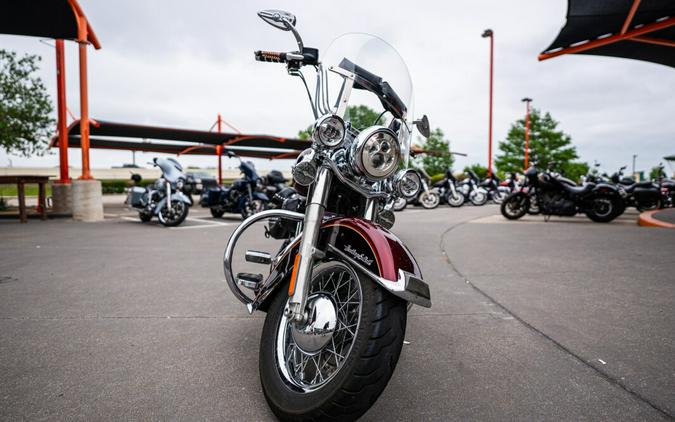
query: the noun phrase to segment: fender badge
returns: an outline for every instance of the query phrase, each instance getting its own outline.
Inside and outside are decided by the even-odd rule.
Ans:
[[[360,253],[354,249],[351,245],[348,244],[344,246],[344,251],[351,255],[356,259],[362,262],[368,266],[372,265],[373,261],[373,260],[368,258],[365,254]]]

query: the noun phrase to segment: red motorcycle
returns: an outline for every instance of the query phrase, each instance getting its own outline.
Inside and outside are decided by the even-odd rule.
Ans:
[[[408,309],[412,304],[431,307],[429,289],[412,254],[398,238],[388,230],[394,223],[393,203],[398,198],[415,198],[420,192],[421,180],[415,171],[398,169],[407,159],[413,127],[428,137],[428,119],[412,121],[409,111],[412,85],[405,65],[396,51],[380,38],[364,34],[347,34],[333,41],[323,61],[319,62],[317,49],[305,47],[295,27],[296,18],[287,12],[270,10],[258,13],[270,25],[294,34],[299,49],[286,53],[259,51],[254,54],[259,61],[285,63],[289,74],[304,79],[301,69],[307,65],[317,71],[315,95],[310,100],[315,119],[311,146],[301,154],[291,173],[299,192],[285,191],[279,209],[263,211],[244,220],[229,238],[224,257],[225,277],[233,293],[252,312],[258,310],[267,312],[260,345],[259,364],[263,392],[273,412],[282,420],[353,420],[365,413],[383,391],[393,372],[403,345]],[[236,243],[245,230],[261,220],[267,220],[267,236],[285,240],[282,247],[275,255],[247,250],[245,260],[267,266],[270,274],[233,273],[232,262]],[[386,127],[375,122],[368,128],[353,128],[346,112],[350,101],[364,101],[358,97],[368,96],[380,104],[390,123]],[[328,98],[328,92],[339,94],[335,99]]]

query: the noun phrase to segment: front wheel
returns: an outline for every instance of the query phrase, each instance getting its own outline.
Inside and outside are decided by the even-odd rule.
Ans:
[[[260,376],[264,394],[271,409],[280,420],[306,421],[323,420],[355,421],[370,408],[387,385],[399,358],[404,339],[407,314],[406,302],[390,294],[369,280],[358,276],[350,266],[337,261],[323,263],[314,268],[308,298],[310,321],[300,328],[292,324],[283,313],[289,301],[286,289],[280,289],[270,305],[263,328],[259,356]]]
[[[530,206],[530,200],[525,194],[521,193],[515,193],[506,197],[502,203],[500,209],[503,216],[508,219],[513,220],[518,219],[522,217],[527,213]]]
[[[488,196],[486,192],[482,191],[475,191],[472,196],[471,194],[470,197],[470,202],[475,206],[481,206],[486,204],[488,199]]]
[[[463,193],[456,191],[453,194],[450,190],[446,196],[446,202],[452,207],[459,207],[463,205],[465,201],[465,197]]]
[[[433,209],[439,206],[440,200],[440,194],[430,191],[427,192],[423,192],[419,197],[419,201],[425,209]]]
[[[407,200],[403,198],[397,198],[394,202],[393,207],[394,211],[398,211],[397,212],[404,210],[407,206]]]
[[[245,219],[255,214],[265,210],[266,206],[265,202],[260,199],[254,199],[250,201],[246,200],[241,210],[241,214],[243,219]]]
[[[180,225],[186,218],[188,214],[189,210],[189,206],[187,203],[177,200],[171,202],[171,206],[169,207],[166,206],[161,209],[159,216],[160,222],[167,227],[172,227]]]

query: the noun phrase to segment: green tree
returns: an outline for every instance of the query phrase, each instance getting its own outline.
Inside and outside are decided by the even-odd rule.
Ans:
[[[471,165],[464,168],[464,172],[467,173],[471,170],[481,179],[483,179],[487,177],[487,167],[481,165],[481,164],[476,163]]]
[[[532,109],[530,115],[529,158],[530,163],[534,163],[541,168],[547,168],[551,163],[555,163],[557,168],[564,168],[578,158],[576,149],[572,144],[571,137],[558,129],[558,124],[547,111],[543,116],[538,109]],[[512,124],[505,140],[499,143],[501,154],[497,155],[495,163],[499,170],[506,172],[523,170],[525,145],[525,119],[523,118]]]
[[[586,162],[569,162],[560,166],[559,170],[561,174],[570,179],[578,183],[579,183],[582,176],[588,174],[590,167]]]
[[[361,130],[374,125],[377,124],[380,115],[374,110],[364,105],[348,106],[345,116],[345,120],[351,122],[352,127]],[[304,140],[310,140],[313,129],[313,125],[312,125],[298,132],[298,138]],[[381,118],[379,120],[379,124],[384,124]]]
[[[433,130],[428,138],[422,144],[422,148],[427,154],[424,155],[422,159],[422,165],[426,172],[431,176],[443,173],[453,166],[454,158],[449,152],[449,148],[450,142],[444,138],[444,132],[439,128]]]
[[[42,154],[46,150],[49,136],[53,131],[54,120],[49,116],[54,109],[41,79],[35,75],[38,69],[39,56],[27,55],[19,58],[15,52],[0,49],[0,147],[9,153],[27,156],[34,154]]]
[[[657,166],[656,167],[652,167],[649,174],[649,180],[657,180],[662,176],[666,176],[665,172],[662,171],[661,167]]]

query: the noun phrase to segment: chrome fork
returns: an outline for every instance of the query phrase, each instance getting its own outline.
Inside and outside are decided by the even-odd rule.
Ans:
[[[331,169],[322,165],[318,170],[313,189],[306,208],[302,236],[299,249],[299,255],[295,270],[295,279],[294,288],[289,293],[291,297],[286,312],[289,319],[295,324],[301,325],[305,323],[307,318],[305,311],[308,293],[311,281],[313,263],[315,258],[320,257],[322,251],[317,250],[316,247],[326,205],[328,193],[332,177]]]

